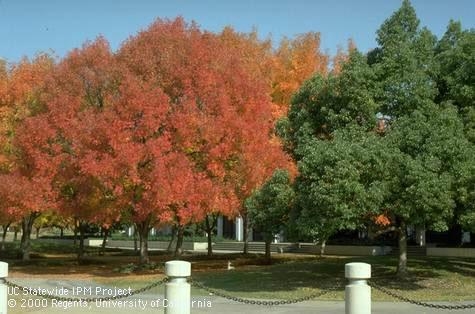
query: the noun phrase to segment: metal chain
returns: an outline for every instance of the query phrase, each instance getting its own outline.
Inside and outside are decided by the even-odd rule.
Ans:
[[[311,300],[319,297],[332,291],[336,291],[343,287],[340,281],[338,283],[319,292],[302,297],[293,299],[270,301],[272,300],[257,300],[242,298],[230,295],[208,287],[200,282],[190,278],[190,283],[194,286],[220,297],[240,303],[253,305],[274,306],[289,304],[293,304]],[[63,301],[81,301],[85,302],[108,301],[116,300],[125,298],[145,292],[166,283],[169,279],[165,278],[144,287],[123,295],[118,295],[109,297],[93,298],[77,298],[56,296],[43,293],[38,293],[34,295],[40,297],[47,299],[53,299]],[[367,281],[369,285],[377,290],[382,292],[392,297],[401,301],[420,306],[440,309],[455,310],[470,309],[475,308],[475,304],[448,305],[442,304],[436,304],[419,301],[400,295],[371,281]],[[25,289],[29,290],[30,288],[13,283],[1,277],[0,280],[8,286],[22,290]]]
[[[439,309],[456,310],[468,309],[475,308],[475,304],[448,305],[440,304],[436,304],[425,302],[419,301],[402,296],[373,282],[367,282],[370,286],[388,295],[401,301],[421,306]]]
[[[329,292],[339,290],[342,286],[340,282],[331,287],[325,288],[322,291],[302,297],[293,299],[270,301],[272,300],[257,300],[242,298],[230,295],[208,287],[200,282],[190,278],[190,283],[194,286],[210,293],[217,296],[240,303],[254,305],[271,306],[275,306],[289,304],[293,304],[311,300],[319,297]]]
[[[167,282],[168,278],[163,279],[155,282],[142,288],[130,292],[130,293],[113,296],[109,297],[87,298],[64,297],[58,296],[42,293],[37,293],[34,295],[46,299],[52,299],[62,301],[68,301],[66,302],[73,301],[91,302],[102,301],[109,301],[127,298],[134,295],[142,293],[151,289],[159,286]],[[0,278],[0,280],[4,282],[8,287],[16,288],[21,290],[25,289],[29,290],[31,288],[26,287],[13,283],[9,281],[4,278]]]

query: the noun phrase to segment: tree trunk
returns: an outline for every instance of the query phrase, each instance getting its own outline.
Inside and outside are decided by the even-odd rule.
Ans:
[[[447,238],[448,245],[452,246],[459,247],[462,245],[462,235],[463,231],[461,225],[457,223],[455,223],[449,228]]]
[[[398,261],[397,274],[400,277],[406,277],[407,275],[407,235],[406,226],[405,222],[401,222],[399,227],[398,234],[399,259]]]
[[[172,253],[173,249],[174,248],[175,248],[177,244],[176,242],[176,238],[177,228],[174,224],[172,227],[172,230],[171,239],[168,245],[167,250],[168,253]]]
[[[101,245],[101,249],[99,253],[100,256],[104,255],[106,247],[107,241],[109,234],[110,229],[108,228],[102,228],[103,232],[103,240]]]
[[[74,219],[74,228],[73,232],[74,234],[73,239],[74,237],[73,244],[75,247],[77,244],[78,227],[78,220],[76,219]]]
[[[134,225],[133,242],[134,240],[134,251],[137,252],[138,250],[138,241],[137,236],[138,234],[137,229],[137,225]]]
[[[38,239],[39,237],[39,235],[41,227],[37,227],[35,228],[36,230],[36,234],[35,238]]]
[[[217,222],[217,217],[216,215],[212,215],[211,217],[208,215],[207,214],[205,221],[205,225],[207,236],[208,247],[207,248],[207,254],[208,256],[212,256],[213,255],[212,244],[212,238],[213,232],[216,226]]]
[[[5,245],[7,230],[8,229],[4,227],[6,226],[2,226],[3,230],[2,228],[2,240],[1,244],[0,251],[4,251],[5,249]]]
[[[3,230],[2,237],[2,241],[0,251],[1,251],[5,250],[5,246],[6,238],[9,226],[11,225],[11,222],[8,223],[2,226]]]
[[[15,226],[14,229],[14,237],[13,241],[15,242],[18,241],[18,234],[19,230],[18,226]]]
[[[78,225],[79,233],[79,244],[77,252],[77,258],[80,263],[83,259],[84,257],[84,246],[85,228],[86,224],[84,222],[80,221],[79,222],[79,227]]]
[[[183,249],[182,249],[184,237],[184,227],[182,226],[178,226],[177,229],[177,239],[176,246],[174,254],[176,256],[181,256],[183,253]]]
[[[30,213],[30,214],[22,219],[22,234],[20,248],[22,255],[22,261],[26,261],[30,260],[31,240],[31,234],[34,222],[36,218],[40,216],[40,214],[38,213]]]
[[[241,215],[243,220],[243,237],[244,243],[243,252],[244,254],[248,254],[249,252],[249,242],[248,238],[249,232],[248,227],[249,229],[248,217],[247,213],[243,215]]]
[[[266,236],[265,239],[265,258],[267,263],[270,264],[271,264],[271,250],[272,236]]]
[[[140,254],[141,248],[143,244],[144,238],[142,238],[139,231],[138,232],[138,251],[140,256]],[[146,243],[147,249],[146,251],[148,255],[148,229],[147,231],[146,237],[147,245]]]
[[[323,241],[322,239],[320,250],[320,257],[323,257],[325,253],[326,243],[327,240],[325,238]]]
[[[5,249],[5,241],[7,237],[8,227],[10,226],[11,222],[7,223],[6,225],[2,225],[3,230],[2,237],[2,246],[0,247],[0,251],[4,251]]]
[[[150,218],[147,218],[147,219],[137,224],[137,227],[140,241],[139,252],[139,262],[141,265],[148,264],[150,261],[148,249],[148,238],[150,229]]]
[[[62,239],[64,236],[64,227],[60,227],[60,238]]]

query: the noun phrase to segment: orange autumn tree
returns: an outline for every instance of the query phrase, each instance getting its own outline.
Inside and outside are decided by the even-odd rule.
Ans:
[[[5,61],[0,60],[0,148],[1,146],[0,158],[1,170],[7,171],[12,169],[14,156],[12,146],[12,142],[17,124],[27,117],[34,114],[41,109],[41,100],[42,86],[45,77],[53,65],[53,60],[48,54],[41,54],[32,60],[23,58],[20,62],[8,65]]]
[[[320,51],[320,33],[314,32],[309,32],[304,34],[299,35],[292,39],[284,38],[275,52],[272,79],[273,88],[272,93],[273,100],[279,107],[278,118],[286,114],[289,106],[291,97],[301,86],[303,82],[311,77],[316,73],[323,75],[328,74],[328,68],[329,56]]]
[[[0,251],[5,250],[5,242],[8,229],[13,224],[19,221],[23,215],[23,211],[19,205],[20,198],[19,197],[21,190],[19,185],[18,187],[19,180],[15,178],[8,174],[0,174],[0,224],[2,227],[2,238],[1,242]]]
[[[47,139],[51,133],[47,125],[41,118],[36,116],[27,118],[18,124],[13,143],[15,154],[15,167],[8,173],[9,179],[12,183],[10,186],[12,194],[17,195],[13,200],[13,206],[17,208],[21,214],[22,236],[20,248],[22,252],[23,260],[28,260],[30,252],[30,240],[33,224],[42,213],[56,208],[55,196],[55,192],[52,188],[52,184],[58,160],[54,157],[59,148],[53,143],[48,143]]]
[[[234,49],[236,54],[240,58],[241,66],[246,67],[249,74],[254,76],[256,80],[260,80],[270,87],[272,87],[273,83],[274,66],[276,65],[274,58],[274,52],[272,46],[272,42],[270,38],[263,40],[259,39],[257,30],[254,30],[249,33],[243,33],[235,31],[231,26],[226,26],[217,36],[224,46]]]
[[[10,183],[5,187],[10,191],[9,208],[14,208],[15,217],[21,221],[22,229],[21,249],[24,260],[28,260],[30,251],[30,237],[34,221],[42,212],[50,209],[55,206],[53,193],[50,183],[52,179],[52,161],[48,150],[38,151],[42,138],[48,134],[41,120],[29,121],[29,117],[35,117],[43,108],[42,97],[44,90],[44,79],[53,66],[53,59],[47,55],[40,55],[31,61],[26,58],[2,71],[2,81],[0,93],[1,109],[1,147],[2,151],[1,166],[4,175],[3,180]],[[55,150],[50,144],[48,149]],[[34,129],[29,130],[34,125]]]
[[[179,18],[172,21],[158,20],[148,28],[126,42],[118,53],[118,57],[126,63],[131,72],[144,81],[160,88],[167,94],[170,100],[170,133],[174,150],[185,154],[192,163],[194,170],[210,180],[214,188],[208,196],[213,202],[204,204],[202,210],[206,213],[220,213],[231,217],[237,214],[246,215],[242,205],[245,198],[269,176],[275,168],[285,165],[288,161],[278,142],[272,139],[273,128],[272,105],[270,94],[270,86],[266,84],[267,78],[259,72],[250,70],[258,65],[250,65],[249,61],[237,47],[243,43],[230,32],[219,35],[201,31],[196,24],[189,25]],[[183,228],[183,222],[177,218],[177,224]]]
[[[320,51],[320,33],[311,32],[299,35],[292,39],[286,38],[282,39],[279,45],[276,49],[272,49],[272,41],[269,39],[260,40],[256,29],[249,33],[241,33],[237,32],[230,27],[226,27],[218,35],[225,45],[234,49],[241,59],[244,65],[256,78],[258,77],[271,88],[272,99],[274,103],[273,116],[277,119],[286,113],[289,105],[291,96],[299,89],[303,82],[316,73],[326,75],[328,71],[329,56]]]
[[[335,75],[341,74],[340,73],[344,64],[345,63],[349,60],[349,56],[351,52],[355,50],[357,48],[355,42],[351,39],[349,39],[347,43],[347,47],[345,51],[340,45],[337,49],[337,51],[335,55],[331,58],[332,66],[331,73]]]

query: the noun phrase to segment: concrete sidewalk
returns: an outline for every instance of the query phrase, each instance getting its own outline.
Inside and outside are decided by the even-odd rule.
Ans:
[[[244,314],[248,313],[277,314],[313,314],[317,313],[334,314],[341,314],[345,313],[344,301],[309,301],[296,304],[270,307],[240,304],[230,301],[213,298],[208,298],[200,305],[195,305],[192,309],[191,313],[196,314]],[[147,303],[146,307],[133,306],[121,307],[117,305],[97,305],[92,304],[85,308],[74,307],[67,309],[55,306],[39,307],[22,308],[18,306],[9,309],[8,314],[32,313],[45,314],[109,314],[134,313],[134,312],[147,314],[152,313],[164,313],[164,306],[152,306],[151,302],[159,299],[146,296],[141,298],[142,304]],[[388,314],[415,313],[428,314],[457,313],[466,314],[473,313],[473,310],[460,310],[454,311],[431,309],[417,306],[405,303],[379,302],[373,302],[372,307],[372,314]],[[202,301],[204,300],[196,297],[195,301]]]
[[[345,313],[345,308],[344,301],[309,301],[296,304],[272,307],[268,307],[238,304],[230,301],[216,300],[212,303],[213,307],[208,309],[193,309],[191,313],[198,313],[202,314],[209,313],[222,313],[233,314],[254,313],[277,314],[314,314],[318,313],[333,314],[341,314]],[[429,309],[405,303],[381,302],[372,302],[372,314],[390,314],[413,313],[430,314],[453,313],[453,311]],[[459,310],[455,312],[465,314],[474,313],[473,309],[469,310]]]

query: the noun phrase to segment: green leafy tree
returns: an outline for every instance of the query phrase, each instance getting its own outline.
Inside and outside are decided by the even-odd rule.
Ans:
[[[376,212],[383,197],[382,185],[380,181],[385,150],[381,147],[380,136],[375,133],[377,105],[374,99],[375,87],[375,76],[365,57],[355,49],[350,54],[348,60],[343,66],[339,75],[330,75],[326,78],[316,76],[306,82],[298,93],[294,95],[288,117],[279,121],[278,132],[284,140],[287,149],[298,163],[299,174],[295,182],[296,204],[292,220],[298,232],[303,236],[309,236],[316,242],[322,244],[321,254],[323,254],[326,241],[335,232],[345,229],[355,229],[363,225],[365,219]]]
[[[408,113],[415,109],[420,108],[436,96],[436,87],[433,77],[433,51],[437,40],[426,28],[420,29],[419,22],[414,9],[408,0],[405,0],[397,11],[383,23],[377,33],[377,41],[379,45],[376,56],[372,61],[378,81],[376,100],[381,108],[381,112],[394,118]]]
[[[433,230],[447,230],[454,213],[457,197],[457,191],[461,168],[468,160],[467,152],[470,148],[470,144],[464,136],[463,124],[456,110],[453,106],[442,107],[437,105],[433,105],[422,111],[416,110],[391,124],[391,128],[384,139],[388,148],[398,153],[387,168],[388,172],[387,179],[389,190],[383,204],[382,208],[389,216],[398,235],[399,253],[398,274],[404,276],[407,272],[407,244],[406,229],[409,224],[428,227]]]
[[[296,224],[298,229],[302,234],[311,236],[315,242],[321,244],[321,256],[324,252],[325,244],[329,237],[338,231],[362,227],[366,220],[376,214],[385,195],[384,166],[388,153],[383,147],[378,135],[374,134],[368,134],[363,128],[354,126],[334,132],[332,141],[316,141],[306,146],[304,156],[299,163],[299,174],[295,186],[297,198],[296,203]]]
[[[428,226],[437,230],[446,229],[453,215],[457,197],[454,192],[454,185],[457,180],[457,174],[453,169],[457,161],[463,154],[462,150],[467,147],[462,130],[458,113],[452,108],[435,104],[437,92],[437,80],[436,75],[439,69],[435,58],[436,38],[425,28],[421,28],[414,9],[408,0],[404,0],[400,9],[384,22],[376,34],[379,46],[370,58],[378,82],[375,97],[382,115],[389,119],[384,132],[386,146],[396,152],[396,158],[386,166],[389,174],[388,181],[389,189],[381,210],[389,215],[398,235],[399,253],[398,274],[404,276],[407,272],[407,248],[406,228],[409,223],[418,226]],[[453,145],[457,145],[457,149],[453,149]]]
[[[454,212],[453,224],[459,225],[463,230],[475,232],[475,157],[475,145],[471,144],[466,147],[464,160],[457,165],[457,170],[458,174],[456,177],[456,182],[454,185],[454,189],[456,204]]]
[[[457,31],[456,25],[448,28],[453,34],[446,35],[437,45],[436,39],[427,29],[419,27],[419,22],[410,1],[403,1],[401,8],[383,23],[377,34],[378,47],[364,57],[354,51],[338,76],[316,76],[306,82],[294,98],[287,117],[279,122],[278,131],[299,167],[299,175],[296,179],[296,221],[301,231],[322,242],[336,231],[343,229],[355,229],[369,219],[383,215],[391,224],[386,231],[395,231],[398,236],[399,250],[398,274],[404,276],[407,272],[407,225],[426,226],[434,230],[447,230],[459,210],[460,221],[469,228],[473,222],[473,177],[475,164],[472,141],[470,135],[475,116],[470,105],[471,69],[471,32]]]
[[[266,258],[270,263],[271,257],[271,243],[277,233],[281,232],[286,225],[289,218],[289,214],[294,200],[294,192],[291,183],[291,179],[288,171],[279,169],[275,171],[270,179],[264,183],[262,187],[254,192],[245,202],[252,227],[256,228],[262,232],[265,240],[265,254]]]
[[[439,67],[438,78],[439,102],[448,101],[452,103],[462,110],[475,107],[475,30],[462,30],[461,22],[450,21],[445,33],[437,44],[436,51],[436,59]]]
[[[373,96],[375,80],[374,73],[367,63],[365,57],[355,49],[350,52],[348,61],[342,66],[341,73],[337,76],[331,74],[327,77],[316,75],[304,83],[298,92],[294,95],[288,115],[277,122],[277,132],[284,142],[285,147],[297,162],[302,157],[302,150],[312,139],[331,140],[332,132],[352,124],[356,124],[367,130],[374,129],[376,121],[376,111],[377,107]]]
[[[473,163],[470,157],[475,156],[473,149],[473,145],[475,142],[475,69],[473,65],[475,62],[475,30],[463,30],[460,22],[450,21],[448,25],[445,33],[439,41],[436,48],[436,59],[438,67],[437,77],[438,87],[438,102],[443,103],[447,103],[455,105],[463,121],[466,138],[472,143],[472,152],[468,153],[468,161],[462,165],[456,191],[457,195],[453,224],[455,228],[459,225],[466,230],[475,230],[474,190],[475,184],[474,180],[475,174]]]

